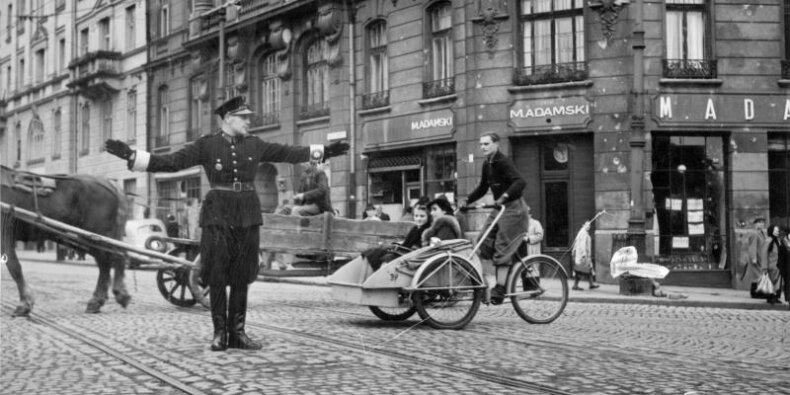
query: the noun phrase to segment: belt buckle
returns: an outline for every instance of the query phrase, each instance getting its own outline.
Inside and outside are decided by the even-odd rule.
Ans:
[[[235,181],[237,182],[233,182],[232,187],[233,191],[236,192],[241,192],[242,190],[242,186],[243,186],[241,182]]]

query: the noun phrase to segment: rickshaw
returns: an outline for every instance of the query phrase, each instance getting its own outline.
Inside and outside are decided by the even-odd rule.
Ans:
[[[472,320],[482,303],[490,304],[489,286],[483,273],[482,265],[476,253],[505,211],[504,206],[484,205],[476,209],[499,209],[498,214],[475,246],[467,239],[446,240],[412,251],[393,244],[392,251],[401,253],[399,257],[381,265],[375,272],[363,257],[357,257],[339,269],[327,279],[335,300],[368,306],[375,316],[386,321],[400,321],[408,319],[416,312],[423,322],[436,329],[462,329]],[[560,262],[550,256],[539,254],[527,256],[518,252],[514,258],[514,264],[510,267],[506,284],[506,298],[520,317],[531,324],[547,324],[557,319],[563,312],[568,300],[567,274]]]

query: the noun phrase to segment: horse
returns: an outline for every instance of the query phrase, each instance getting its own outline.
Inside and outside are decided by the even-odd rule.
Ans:
[[[127,209],[126,200],[119,189],[106,179],[85,174],[69,175],[44,175],[15,170],[2,166],[0,173],[1,201],[11,206],[12,210],[2,210],[2,254],[11,275],[18,287],[20,301],[11,316],[29,316],[34,306],[34,295],[23,275],[21,266],[15,250],[16,241],[29,241],[48,239],[83,250],[94,257],[99,269],[99,277],[91,299],[87,302],[86,313],[98,313],[108,298],[108,290],[111,278],[111,269],[115,269],[111,288],[116,300],[125,309],[131,299],[124,282],[125,256],[89,242],[75,243],[71,237],[41,229],[14,217],[13,208],[20,208],[37,213],[48,218],[103,236],[119,240],[123,235]]]

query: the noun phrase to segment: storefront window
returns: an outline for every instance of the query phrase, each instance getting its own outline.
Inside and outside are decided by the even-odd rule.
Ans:
[[[434,198],[439,195],[444,194],[450,202],[454,202],[456,193],[456,155],[454,146],[443,146],[428,151],[427,164],[426,189],[428,197]]]
[[[724,141],[723,137],[699,136],[660,135],[654,138],[653,149],[653,170],[651,176],[656,214],[654,229],[656,233],[656,261],[674,270],[713,270],[726,268],[726,232],[724,175],[726,170],[724,156]]]

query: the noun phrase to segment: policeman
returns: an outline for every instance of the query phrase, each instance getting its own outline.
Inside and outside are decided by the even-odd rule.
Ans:
[[[256,279],[258,271],[259,228],[262,223],[260,203],[253,182],[259,162],[277,162],[300,163],[310,160],[310,148],[269,143],[248,134],[251,112],[243,97],[239,96],[226,101],[214,111],[221,119],[221,128],[217,133],[205,136],[175,152],[164,155],[155,155],[140,150],[134,151],[124,142],[117,140],[107,140],[105,144],[107,152],[126,160],[131,170],[153,172],[173,172],[199,165],[203,167],[211,187],[203,202],[199,220],[202,231],[200,247],[202,265],[200,273],[201,284],[210,286],[211,313],[214,330],[211,351],[220,351],[230,348],[255,350],[262,348],[261,344],[250,339],[245,332],[248,285]],[[324,148],[326,158],[345,154],[350,146],[346,143],[337,141]],[[230,289],[229,304],[226,289],[229,285]]]

